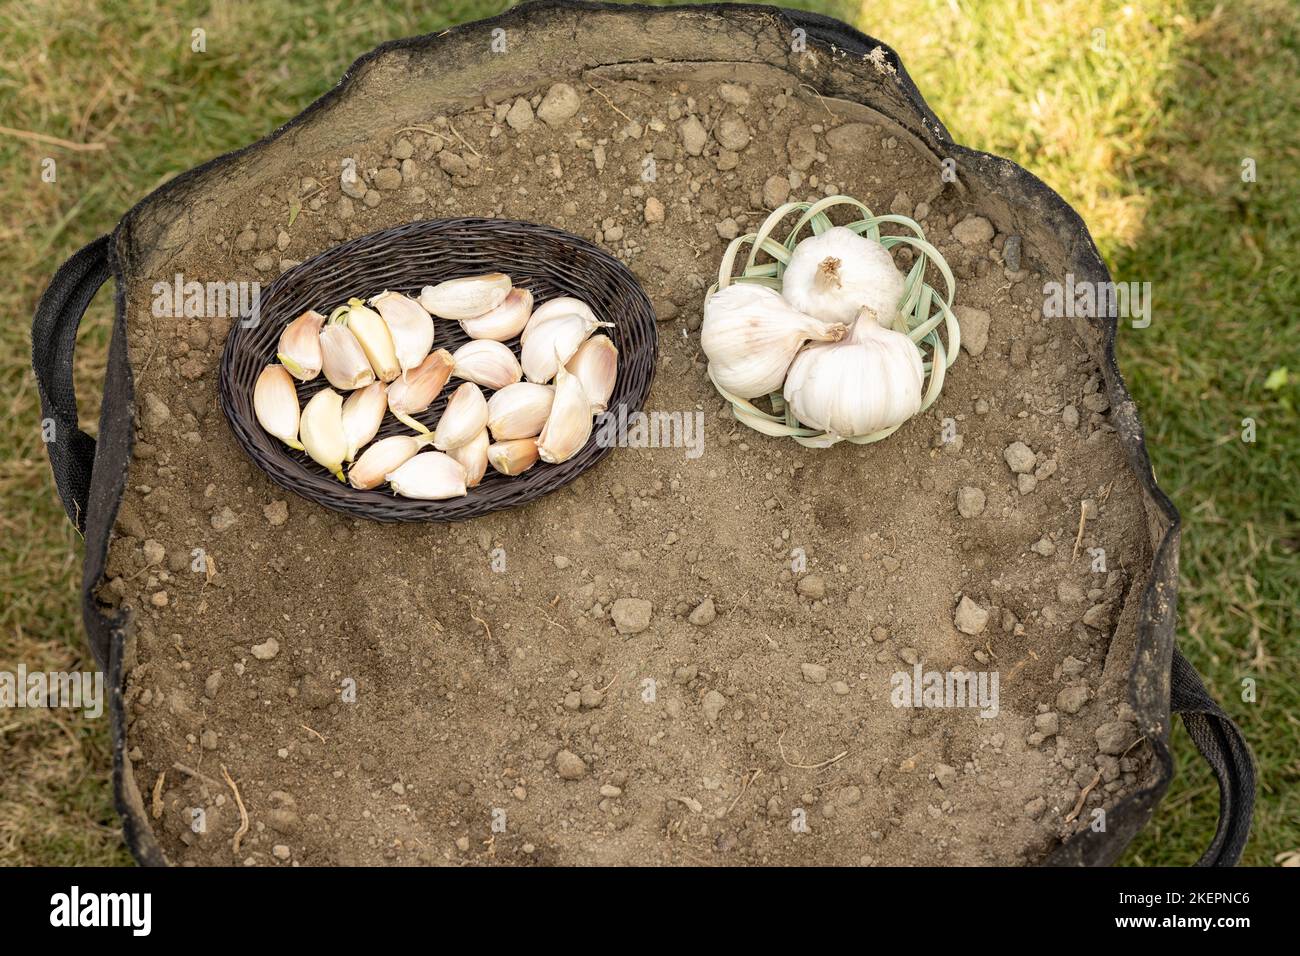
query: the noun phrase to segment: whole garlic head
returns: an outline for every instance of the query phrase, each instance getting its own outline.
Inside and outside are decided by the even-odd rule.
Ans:
[[[852,323],[863,306],[869,308],[876,314],[878,323],[887,328],[892,326],[903,297],[905,280],[895,265],[889,252],[880,243],[862,236],[845,227],[833,227],[820,235],[807,238],[796,245],[782,278],[782,294],[793,308],[824,320]]]

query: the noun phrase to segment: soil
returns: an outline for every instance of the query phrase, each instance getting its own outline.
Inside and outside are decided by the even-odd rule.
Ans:
[[[141,277],[127,295],[139,434],[101,598],[131,613],[127,707],[129,759],[162,848],[173,864],[1031,864],[1143,781],[1150,757],[1124,700],[1139,596],[1152,560],[1141,496],[1113,430],[1085,329],[1042,314],[1043,267],[1030,243],[997,232],[903,131],[864,108],[773,84],[608,76],[599,84],[441,113],[346,153],[311,156],[276,185],[238,196],[218,212],[222,226],[189,238],[158,276]],[[263,281],[344,239],[423,217],[489,215],[542,222],[593,238],[630,265],[657,306],[661,355],[648,410],[704,413],[704,448],[620,448],[573,484],[523,508],[456,525],[393,526],[345,517],[279,491],[239,450],[216,402],[216,372],[229,318],[154,318],[149,307],[154,280]],[[754,229],[776,202],[840,192],[918,219],[956,272],[966,343],[937,404],[881,444],[812,450],[740,426],[706,379],[698,334],[703,296],[730,236]],[[997,672],[1000,709],[893,707],[891,679],[923,670]],[[344,192],[339,169],[351,157],[363,181]]]

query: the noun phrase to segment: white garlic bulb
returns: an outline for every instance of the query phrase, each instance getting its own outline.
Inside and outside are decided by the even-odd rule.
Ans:
[[[495,392],[488,402],[488,427],[497,442],[536,437],[541,431],[550,413],[554,397],[554,390],[552,386],[520,381]]]
[[[752,283],[735,283],[712,294],[705,302],[700,344],[709,360],[711,374],[717,384],[738,397],[748,399],[779,391],[792,359],[806,341],[839,341],[847,330],[843,324],[821,321],[794,309],[775,290]]]
[[[298,439],[300,413],[296,390],[293,380],[286,368],[280,365],[268,365],[260,374],[254,388],[254,409],[257,420],[267,432],[278,438],[291,448],[298,450],[304,450]]]
[[[380,428],[387,405],[387,386],[381,382],[375,382],[350,394],[342,405],[342,420],[347,443],[346,461],[350,463],[356,458],[358,450],[372,440]]]
[[[353,334],[360,345],[376,377],[385,382],[391,382],[403,372],[397,358],[393,338],[387,324],[379,313],[369,308],[359,299],[349,299],[348,305],[336,309],[330,316],[330,324],[344,324]]]
[[[415,300],[396,292],[384,291],[379,295],[371,298],[368,303],[377,310],[387,325],[393,341],[395,353],[403,376],[421,363],[431,350],[434,340],[434,323],[428,312]]]
[[[516,287],[512,289],[500,305],[481,316],[461,320],[460,324],[465,333],[474,339],[487,339],[503,342],[520,334],[527,324],[532,314],[534,296],[529,290]]]
[[[439,500],[466,495],[466,476],[464,466],[442,452],[434,451],[418,454],[406,461],[385,477],[395,493],[409,498],[425,500]]]
[[[608,336],[602,334],[593,336],[585,341],[566,364],[566,369],[579,378],[596,414],[605,411],[616,381],[618,350]]]
[[[556,376],[557,369],[569,361],[581,345],[596,328],[608,327],[613,324],[601,322],[580,313],[562,313],[550,317],[535,325],[531,324],[526,331],[527,338],[521,340],[521,351],[520,360],[524,376],[531,382],[546,383]]]
[[[293,377],[305,382],[313,379],[320,373],[323,363],[320,339],[320,333],[325,321],[325,316],[313,310],[308,310],[286,326],[281,335],[278,345],[277,358]]]
[[[807,238],[796,245],[782,278],[782,294],[793,308],[825,321],[852,322],[864,306],[876,313],[878,323],[887,328],[892,326],[903,297],[905,279],[896,267],[890,254],[880,243],[862,236],[845,227],[833,227],[820,235]]]
[[[841,342],[808,346],[793,360],[782,392],[799,423],[822,430],[832,439],[864,436],[901,424],[921,409],[924,372],[920,351],[906,334],[881,327],[870,309],[863,309],[847,338]]]
[[[485,427],[477,437],[465,444],[450,450],[447,454],[464,467],[466,475],[465,485],[470,488],[477,486],[484,476],[488,463],[488,450],[490,443],[489,432]]]
[[[521,367],[510,348],[495,340],[485,339],[472,341],[462,346],[453,354],[454,366],[452,374],[457,377],[494,390],[519,382],[522,376]]]
[[[315,394],[308,402],[302,411],[300,425],[300,440],[309,456],[336,476],[340,481],[344,480],[342,465],[348,449],[342,421],[342,397],[332,389],[325,388]]]
[[[593,413],[591,405],[579,379],[562,367],[558,368],[553,405],[549,416],[536,443],[541,460],[548,463],[560,463],[569,459],[585,445],[593,427]]]
[[[424,286],[418,301],[431,314],[448,320],[466,320],[481,316],[500,306],[510,292],[512,285],[510,278],[502,273],[463,277],[445,281],[435,286]]]
[[[434,432],[434,447],[440,451],[447,451],[461,446],[475,439],[486,426],[488,417],[487,403],[479,387],[475,383],[465,382],[453,392],[446,405]]]

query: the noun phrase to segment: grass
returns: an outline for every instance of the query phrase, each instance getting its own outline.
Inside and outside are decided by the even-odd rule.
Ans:
[[[1184,515],[1180,643],[1255,748],[1261,775],[1256,826],[1244,861],[1263,866],[1300,847],[1300,627],[1300,498],[1293,490],[1300,463],[1296,416],[1300,326],[1289,316],[1300,296],[1289,255],[1297,251],[1297,126],[1300,122],[1297,14],[1291,0],[1132,0],[872,0],[859,11],[849,2],[798,4],[849,20],[897,49],[922,92],[959,141],[1017,160],[1055,188],[1084,215],[1117,280],[1151,282],[1156,304],[1152,326],[1121,335],[1119,362],[1142,410],[1156,472]],[[386,39],[431,31],[501,11],[505,2],[350,4],[334,0],[167,4],[141,0],[110,0],[93,6],[62,0],[0,6],[0,126],[105,147],[79,152],[0,132],[0,264],[10,279],[0,291],[0,386],[5,397],[0,422],[0,668],[73,670],[86,665],[79,613],[80,542],[61,512],[40,441],[36,390],[28,365],[28,318],[54,267],[168,177],[266,134],[331,85],[356,56]],[[0,713],[0,862],[27,864],[127,864],[112,803],[106,721],[17,709]],[[1138,865],[1184,865],[1194,860],[1213,829],[1217,803],[1214,781],[1177,730],[1178,779],[1126,861]],[[81,325],[77,373],[83,423],[96,421],[111,308],[106,290]],[[1238,688],[1247,676],[1259,682],[1256,703],[1243,702]],[[206,30],[207,52],[191,53],[191,30]],[[1256,421],[1256,442],[1239,440],[1245,417]],[[1244,158],[1255,159],[1257,182],[1241,181]],[[56,182],[40,178],[46,157],[56,160]]]

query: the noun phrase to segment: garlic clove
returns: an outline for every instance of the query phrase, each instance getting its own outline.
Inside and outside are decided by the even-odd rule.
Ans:
[[[455,364],[452,372],[454,376],[494,390],[519,382],[522,376],[522,370],[512,351],[502,343],[492,340],[476,340],[465,344],[453,354]]]
[[[486,426],[488,413],[486,401],[480,388],[475,383],[467,382],[457,388],[450,397],[434,432],[434,447],[440,451],[447,451],[461,446],[475,439]]]
[[[341,415],[348,446],[346,460],[350,463],[355,459],[358,451],[375,437],[381,425],[387,406],[387,386],[381,382],[375,382],[351,393],[343,403]]]
[[[539,459],[538,447],[535,439],[525,438],[497,442],[489,446],[487,454],[489,462],[496,471],[507,476],[515,476],[531,468]]]
[[[404,295],[386,290],[379,295],[371,298],[369,302],[385,321],[393,340],[395,354],[403,375],[420,364],[431,350],[434,340],[434,324],[431,316],[417,301]]]
[[[424,287],[419,297],[419,303],[431,314],[448,320],[466,320],[482,316],[500,306],[510,292],[512,285],[510,277],[500,272],[483,275],[464,277],[448,280],[433,286]]]
[[[546,383],[555,377],[557,369],[571,358],[580,346],[595,329],[613,325],[589,319],[577,312],[552,316],[531,329],[531,335],[521,343],[521,365],[524,376],[530,381],[537,383]]]
[[[560,296],[537,306],[533,311],[523,331],[521,338],[521,345],[530,338],[533,328],[550,319],[560,315],[577,314],[583,316],[594,329],[598,324],[598,319],[589,305],[581,300],[571,296]]]
[[[517,382],[496,392],[488,401],[488,427],[497,442],[536,437],[540,433],[550,413],[554,397],[554,390],[552,386],[528,382]]]
[[[480,339],[504,342],[519,334],[525,327],[531,317],[533,305],[533,295],[528,289],[514,287],[499,306],[480,316],[459,321],[463,331],[473,339]]]
[[[593,425],[592,407],[579,379],[561,366],[558,371],[552,410],[537,441],[540,460],[550,463],[560,463],[569,459],[585,445],[591,433]]]
[[[604,412],[616,381],[617,371],[618,350],[609,337],[602,334],[593,336],[585,341],[566,364],[566,369],[578,378],[591,402],[594,413]]]
[[[308,310],[286,326],[279,339],[277,357],[294,378],[304,382],[314,379],[321,371],[323,362],[320,335],[326,317],[313,310]]]
[[[883,327],[891,327],[904,297],[905,278],[895,265],[890,252],[880,243],[839,225],[796,244],[782,276],[782,295],[793,308],[822,320],[851,323],[863,306],[872,309]]]
[[[374,372],[360,344],[351,330],[341,324],[327,324],[321,331],[319,336],[322,355],[322,367],[326,378],[332,386],[340,390],[349,391],[366,386],[375,380]]]
[[[379,313],[369,308],[359,299],[349,299],[348,305],[335,310],[331,315],[329,322],[344,324],[353,332],[377,378],[390,383],[400,375],[402,370],[397,358],[393,339],[387,324]]]
[[[449,451],[448,455],[458,462],[464,467],[466,475],[465,480],[466,486],[472,488],[479,484],[485,473],[488,462],[488,449],[491,444],[488,431],[485,427],[477,437],[465,444]]]
[[[780,294],[769,288],[751,283],[735,283],[712,294],[705,302],[703,323],[701,327],[701,346],[709,360],[711,375],[717,384],[738,397],[748,399],[778,391],[796,354],[806,341],[839,341],[847,333],[846,325],[821,321],[791,308]]]
[[[352,487],[362,490],[373,489],[384,483],[388,475],[417,454],[422,447],[428,443],[428,439],[401,435],[381,439],[368,447],[348,471],[348,479]]]
[[[445,349],[438,349],[430,354],[417,366],[388,387],[387,399],[389,408],[397,418],[415,430],[427,434],[429,429],[410,416],[424,412],[438,395],[450,377],[454,364],[452,354]]]
[[[295,384],[288,370],[280,365],[269,365],[259,374],[254,391],[254,409],[257,420],[266,431],[294,449],[303,451],[303,446],[298,439],[300,416]]]
[[[466,471],[461,464],[442,452],[433,451],[417,454],[385,476],[394,492],[404,497],[425,500],[439,500],[466,495]]]
[[[336,476],[340,481],[344,480],[342,465],[348,449],[342,421],[342,397],[332,389],[326,388],[316,393],[308,402],[302,412],[300,424],[300,434],[302,445],[309,456]]]

